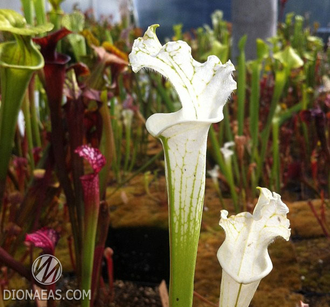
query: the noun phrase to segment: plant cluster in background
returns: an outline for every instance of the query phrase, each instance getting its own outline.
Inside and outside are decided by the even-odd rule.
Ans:
[[[129,15],[122,16],[122,23],[114,26],[109,19],[95,20],[91,12],[82,13],[78,10],[65,15],[60,7],[61,1],[51,0],[51,11],[46,14],[43,1],[22,0],[25,19],[19,14],[9,10],[0,10],[0,71],[1,93],[0,118],[0,262],[7,266],[1,273],[1,288],[8,287],[14,270],[29,281],[34,282],[26,265],[31,265],[35,248],[46,248],[35,243],[33,234],[54,238],[54,230],[61,238],[58,244],[67,245],[77,285],[92,287],[94,305],[99,306],[98,301],[109,302],[113,299],[112,290],[106,286],[100,273],[101,263],[110,219],[107,186],[119,188],[137,174],[148,171],[159,173],[164,171],[161,147],[147,135],[144,120],[154,113],[168,113],[180,110],[179,98],[171,83],[151,70],[133,74],[128,64],[128,55],[131,51],[134,39],[142,35],[141,29],[136,28]],[[298,199],[319,197],[327,208],[330,189],[330,144],[329,133],[330,107],[329,51],[321,40],[313,35],[315,29],[307,26],[303,17],[289,14],[279,27],[277,36],[266,41],[257,41],[258,56],[254,61],[247,62],[244,55],[245,37],[239,42],[240,52],[236,68],[237,90],[224,108],[224,121],[212,125],[208,142],[207,168],[211,174],[220,198],[231,196],[236,212],[251,210],[256,186],[266,186],[277,192],[293,191]],[[189,33],[182,33],[180,25],[174,26],[174,40],[184,39],[191,46],[193,58],[203,63],[213,53],[224,63],[230,58],[231,26],[222,19],[222,12],[212,14],[212,27],[199,28]],[[86,235],[92,239],[88,242],[95,246],[95,253],[89,257],[83,248]],[[98,195],[91,195],[90,185],[85,183],[85,179],[97,179]],[[325,232],[329,234],[323,215],[317,216]],[[104,161],[96,168],[92,161],[97,157]],[[94,215],[86,214],[88,206],[92,206]],[[83,155],[90,165],[79,156],[84,149],[88,152]],[[92,279],[87,281],[83,276],[92,272]],[[57,238],[50,247],[54,253]]]
[[[26,19],[16,12],[4,9],[0,11],[0,29],[3,33],[0,53],[1,81],[0,133],[1,137],[0,188],[1,208],[0,237],[1,243],[0,260],[9,270],[2,278],[1,288],[9,286],[13,269],[38,287],[30,272],[23,264],[33,260],[32,255],[34,247],[40,247],[46,252],[45,246],[34,240],[39,229],[51,229],[64,238],[68,239],[67,243],[62,241],[70,253],[71,265],[76,274],[76,287],[83,289],[92,289],[92,301],[97,301],[102,295],[104,303],[112,299],[111,290],[104,286],[96,293],[102,280],[100,270],[109,224],[109,208],[106,198],[106,189],[109,179],[119,186],[132,171],[151,162],[146,158],[147,139],[143,130],[144,118],[133,101],[132,88],[136,81],[128,70],[127,53],[131,48],[131,42],[140,31],[127,24],[114,27],[106,20],[102,23],[97,23],[89,16],[76,11],[70,15],[64,15],[57,2],[52,3],[52,9],[48,16],[35,2],[36,16],[45,18],[33,19],[29,14],[34,13],[30,6],[33,1],[23,2]],[[88,160],[92,169],[92,174],[79,155]],[[49,19],[56,26],[51,34],[46,34],[55,26],[45,21]],[[91,301],[85,299],[82,305],[89,306]],[[47,230],[43,234],[45,238],[53,232]],[[24,114],[24,120],[18,115],[21,109]],[[48,305],[53,306],[56,302],[49,300]],[[25,233],[30,233],[30,239],[25,238]],[[24,251],[24,241],[29,248]],[[113,176],[109,178],[111,167]]]
[[[236,210],[239,211],[238,203],[251,203],[255,195],[255,186],[260,185],[271,187],[276,191],[293,191],[298,199],[304,199],[310,197],[323,197],[329,194],[330,157],[329,134],[329,50],[320,39],[313,34],[318,29],[306,25],[304,18],[291,13],[286,16],[285,22],[279,25],[277,36],[271,38],[266,42],[257,39],[257,59],[246,62],[244,49],[247,36],[242,37],[239,43],[240,54],[237,60],[237,90],[232,98],[232,102],[225,107],[225,120],[211,129],[210,142],[211,155],[208,168],[221,167],[217,177],[221,179],[221,192],[227,189],[236,205]],[[213,29],[206,26],[191,33],[181,33],[175,25],[175,38],[182,37],[192,46],[192,52],[198,60],[204,60],[209,54],[216,54],[223,62],[230,58],[230,27],[222,18],[221,13],[217,12],[212,15]]]

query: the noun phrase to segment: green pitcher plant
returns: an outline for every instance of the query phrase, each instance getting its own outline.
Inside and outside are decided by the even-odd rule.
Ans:
[[[1,89],[0,124],[0,204],[2,203],[8,166],[10,160],[16,125],[18,115],[27,86],[34,72],[42,68],[44,64],[44,60],[42,56],[31,40],[31,36],[43,33],[51,30],[53,26],[50,24],[46,24],[34,27],[27,26],[26,21],[20,14],[12,10],[6,9],[0,9],[0,31],[10,32],[14,35],[15,41],[5,42],[0,44],[0,67]]]
[[[223,108],[229,96],[236,87],[236,83],[231,76],[235,68],[229,60],[225,65],[215,56],[209,56],[206,62],[202,64],[194,60],[191,55],[191,48],[184,41],[169,42],[162,46],[155,33],[157,25],[153,25],[148,28],[143,37],[136,39],[129,57],[133,71],[137,72],[143,68],[153,69],[169,79],[178,93],[182,106],[179,111],[167,114],[154,114],[147,119],[146,126],[147,130],[155,137],[159,138],[163,145],[165,157],[165,166],[169,204],[170,260],[170,284],[169,288],[170,306],[192,306],[194,275],[203,206],[205,183],[206,146],[208,132],[210,125],[223,120]]]
[[[272,263],[267,250],[268,246],[276,237],[281,237],[288,241],[290,236],[290,223],[286,216],[289,211],[287,206],[282,202],[279,194],[270,191],[266,188],[260,188],[260,195],[258,201],[252,214],[247,212],[240,213],[234,216],[228,217],[228,211],[222,209],[221,214],[220,226],[225,230],[226,238],[217,253],[218,259],[222,267],[222,277],[220,295],[219,307],[248,307],[262,278],[269,274],[272,269]]]

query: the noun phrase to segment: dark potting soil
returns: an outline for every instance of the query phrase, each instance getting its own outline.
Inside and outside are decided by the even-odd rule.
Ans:
[[[148,286],[140,285],[136,283],[120,281],[116,281],[114,288],[115,296],[114,303],[110,304],[110,307],[162,307],[160,296],[158,290],[158,286]]]
[[[151,284],[155,285],[159,285],[162,280],[169,281],[169,239],[168,230],[154,227],[132,227],[130,228],[110,228],[107,243],[114,251],[113,257],[114,277],[115,280],[123,280],[137,282],[143,285],[147,286]]]

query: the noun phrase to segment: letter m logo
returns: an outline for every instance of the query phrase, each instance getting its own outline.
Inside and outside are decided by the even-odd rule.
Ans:
[[[53,284],[61,277],[62,271],[62,267],[60,261],[55,257],[51,255],[47,254],[46,255],[42,255],[37,258],[34,262],[32,266],[32,274],[35,280],[44,285],[49,285]]]

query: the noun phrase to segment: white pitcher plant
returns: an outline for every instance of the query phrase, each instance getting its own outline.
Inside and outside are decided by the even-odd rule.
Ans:
[[[157,71],[170,80],[179,95],[182,107],[179,111],[167,114],[155,114],[149,117],[146,123],[147,130],[155,137],[160,139],[164,148],[167,188],[169,203],[170,259],[170,277],[169,294],[170,306],[192,307],[194,276],[204,197],[205,183],[206,146],[208,132],[211,124],[219,122],[223,119],[223,108],[231,93],[236,87],[236,83],[233,79],[232,74],[235,68],[229,60],[225,65],[215,56],[209,56],[205,63],[200,63],[194,60],[191,55],[191,49],[184,41],[169,42],[163,45],[159,42],[155,32],[158,25],[153,25],[148,28],[143,37],[136,39],[129,57],[133,71],[137,72],[144,67]],[[228,246],[234,244],[230,235],[222,248],[226,250],[221,257],[231,259]],[[261,204],[255,214],[261,214]],[[223,214],[223,222],[226,216],[225,210]],[[245,256],[238,257],[245,260]]]
[[[228,214],[227,210],[222,210],[220,224],[226,232],[226,238],[218,252],[218,259],[222,267],[222,276],[219,307],[248,307],[262,278],[269,274],[272,269],[272,264],[267,250],[268,246],[277,237],[281,237],[288,241],[290,236],[289,221],[286,216],[288,212],[288,207],[281,200],[280,195],[265,188],[260,188],[260,196],[252,214],[246,212],[227,218]]]
[[[160,73],[171,81],[178,94],[183,108],[174,113],[166,114],[155,114],[148,118],[146,125],[148,131],[154,136],[160,139],[163,145],[165,157],[167,186],[169,202],[170,254],[171,267],[170,272],[170,306],[192,306],[193,284],[196,259],[204,197],[205,181],[206,145],[208,131],[211,124],[221,121],[223,117],[223,107],[231,93],[237,86],[231,75],[235,68],[230,61],[223,65],[216,56],[210,56],[206,62],[202,64],[194,60],[191,55],[191,48],[184,41],[169,42],[162,46],[157,37],[155,31],[158,25],[152,25],[147,30],[143,37],[135,40],[132,51],[129,57],[133,71],[137,72],[142,68],[150,68]]]

